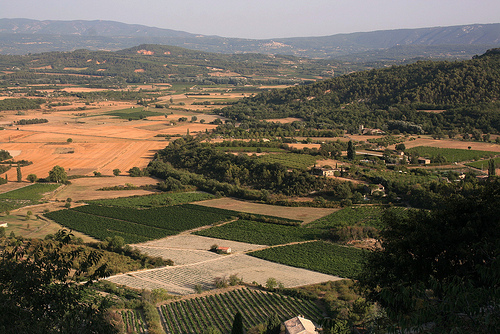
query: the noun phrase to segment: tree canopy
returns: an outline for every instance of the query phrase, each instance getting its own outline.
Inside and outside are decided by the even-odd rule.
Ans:
[[[2,245],[3,251],[0,260],[0,332],[5,333],[115,333],[115,329],[105,320],[106,314],[107,302],[89,289],[90,284],[93,280],[107,275],[106,264],[94,270],[86,284],[78,284],[75,280],[81,273],[88,273],[89,269],[97,264],[102,255],[100,251],[94,251],[86,257],[82,257],[83,248],[75,248],[69,251],[63,247],[70,241],[72,235],[61,229],[56,235],[55,240],[36,240],[24,241],[16,239],[3,239]],[[72,270],[77,260],[79,270]]]
[[[384,219],[387,228],[381,232],[382,249],[371,254],[367,262],[364,275],[360,278],[362,285],[368,289],[370,298],[385,307],[390,317],[397,325],[409,328],[425,325],[430,326],[428,332],[446,332],[458,330],[469,333],[485,333],[499,327],[499,308],[500,260],[499,262],[500,244],[500,180],[494,177],[486,185],[448,195],[438,208],[432,211],[420,210],[409,210],[403,214],[399,211],[388,211]]]

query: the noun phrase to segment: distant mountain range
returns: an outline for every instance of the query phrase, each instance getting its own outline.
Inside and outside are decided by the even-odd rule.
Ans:
[[[0,54],[23,54],[56,51],[69,51],[81,49],[114,51],[147,43],[178,46],[195,50],[223,53],[248,53],[285,54],[303,57],[326,58],[335,58],[353,55],[362,59],[368,55],[372,61],[401,59],[406,57],[447,58],[463,59],[500,45],[500,23],[492,24],[477,24],[458,26],[388,30],[314,37],[281,38],[264,40],[228,38],[216,36],[198,35],[180,31],[128,24],[111,21],[58,21],[50,20],[42,21],[27,19],[0,19]]]

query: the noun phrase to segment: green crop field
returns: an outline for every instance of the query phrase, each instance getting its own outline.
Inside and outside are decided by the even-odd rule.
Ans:
[[[259,160],[263,162],[270,163],[278,163],[288,168],[299,169],[306,169],[314,164],[319,158],[309,155],[305,154],[287,153],[280,153],[278,154],[271,154],[259,156]]]
[[[139,209],[119,207],[109,207],[93,205],[82,206],[67,210],[54,211],[44,215],[64,226],[84,233],[101,240],[115,235],[123,237],[126,243],[134,243],[161,238],[187,230],[224,221],[237,214],[233,211],[211,208],[196,205],[187,204],[183,205],[146,209]]]
[[[163,193],[141,196],[136,196],[107,199],[92,200],[86,202],[93,204],[107,206],[112,206],[136,208],[144,208],[168,205],[174,205],[190,203],[192,202],[206,200],[215,198],[213,194],[198,192],[185,192],[181,193]]]
[[[21,207],[29,205],[37,204],[42,198],[45,193],[52,191],[58,188],[60,184],[38,183],[4,193],[0,194],[0,211],[7,211],[15,209]]]
[[[477,160],[498,155],[497,152],[484,151],[474,150],[458,149],[450,148],[442,148],[423,146],[418,146],[406,150],[406,152],[412,154],[416,154],[422,157],[426,157],[430,158],[432,163],[433,157],[443,156],[446,160],[446,162],[457,162],[473,160]]]
[[[277,245],[300,241],[314,240],[320,238],[324,233],[323,231],[316,229],[293,226],[280,225],[246,220],[240,220],[194,233],[204,236],[243,242],[264,245]]]
[[[238,311],[242,314],[244,327],[248,329],[262,323],[266,323],[271,314],[276,313],[282,322],[298,315],[302,315],[316,322],[322,319],[322,312],[313,301],[285,296],[275,293],[270,293],[247,289],[238,289],[229,292],[179,301],[160,306],[160,311],[166,321],[166,325],[169,333],[184,334],[197,334],[202,333],[209,327],[215,327],[225,334],[230,333],[234,317]]]
[[[298,244],[269,248],[249,253],[251,255],[262,259],[287,265],[311,270],[347,278],[355,278],[359,273],[361,269],[365,251],[357,248],[342,246],[335,244],[322,241],[313,242]]]
[[[357,225],[360,226],[372,226],[380,229],[383,227],[381,219],[383,213],[385,209],[383,207],[375,206],[363,206],[361,207],[348,207],[321,218],[308,224],[307,227],[314,228],[326,229]]]

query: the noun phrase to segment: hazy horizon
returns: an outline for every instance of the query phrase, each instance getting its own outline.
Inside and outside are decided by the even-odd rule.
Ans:
[[[38,20],[60,20],[64,21],[81,20],[94,20],[113,21],[188,32],[193,34],[212,35],[228,37],[258,39],[324,36],[382,30],[408,29],[477,24],[500,23],[500,0],[483,0],[479,3],[471,0],[423,0],[419,1],[409,0],[358,0],[334,2],[325,0],[310,0],[306,2],[299,0],[274,0],[269,1],[257,0],[250,3],[240,3],[228,0],[218,0],[211,2],[196,0],[187,0],[182,2],[158,0],[145,0],[140,2],[129,0],[91,0],[84,2],[70,0],[62,2],[55,0],[19,0],[15,2],[0,0],[0,11],[3,18],[24,18]]]

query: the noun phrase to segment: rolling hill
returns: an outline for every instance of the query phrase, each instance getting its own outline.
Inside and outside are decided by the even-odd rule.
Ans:
[[[397,46],[426,46],[427,57],[467,58],[500,44],[500,24],[476,24],[459,26],[388,30],[315,37],[282,38],[261,40],[230,38],[193,34],[176,30],[155,28],[139,25],[132,25],[110,21],[41,21],[25,19],[0,19],[0,54],[22,54],[55,51],[70,51],[78,49],[103,50],[115,51],[142,44],[157,44],[178,46],[196,50],[223,53],[248,53],[285,54],[305,57],[328,58],[344,56],[355,53],[388,49]],[[417,47],[409,57],[417,57],[423,53]],[[480,49],[469,50],[472,44]],[[465,47],[456,51],[458,45]]]

